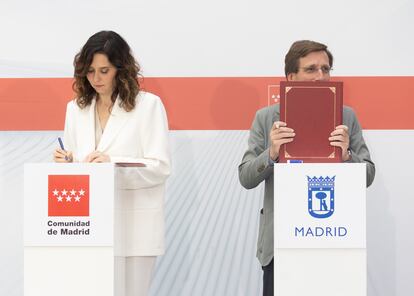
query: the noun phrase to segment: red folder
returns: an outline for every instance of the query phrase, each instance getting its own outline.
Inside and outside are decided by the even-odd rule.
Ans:
[[[343,104],[343,82],[313,81],[280,81],[280,120],[286,122],[288,127],[294,129],[295,135],[293,142],[282,145],[279,155],[279,162],[299,162],[312,163],[341,162],[341,148],[331,146],[329,140],[330,134],[337,126],[342,124]]]

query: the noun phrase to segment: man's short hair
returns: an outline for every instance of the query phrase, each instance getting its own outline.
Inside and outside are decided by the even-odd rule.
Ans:
[[[300,40],[293,43],[285,57],[285,74],[286,78],[290,73],[297,73],[299,70],[299,59],[308,55],[309,53],[321,51],[325,51],[327,53],[329,60],[329,64],[331,68],[333,64],[333,57],[331,53],[324,44],[309,40]]]

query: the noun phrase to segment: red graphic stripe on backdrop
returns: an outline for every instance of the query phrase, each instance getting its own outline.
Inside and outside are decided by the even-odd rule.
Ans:
[[[249,129],[256,110],[267,105],[278,92],[278,84],[282,77],[225,77],[211,78],[199,77],[191,78],[187,77],[167,78],[144,78],[144,89],[154,93],[161,97],[166,107],[171,130],[240,130]],[[64,125],[65,105],[74,96],[71,88],[72,78],[1,78],[0,83],[0,130],[62,130]],[[344,80],[344,102],[355,109],[363,129],[414,129],[414,120],[412,114],[414,107],[414,101],[411,97],[414,92],[414,77],[337,77],[333,80]]]

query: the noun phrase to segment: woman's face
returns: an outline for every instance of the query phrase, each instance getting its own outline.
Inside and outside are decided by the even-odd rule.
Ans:
[[[88,70],[87,75],[88,80],[91,85],[95,90],[100,97],[104,97],[111,96],[116,86],[115,76],[116,77],[117,70],[109,61],[106,55],[99,53],[94,54],[92,62]]]

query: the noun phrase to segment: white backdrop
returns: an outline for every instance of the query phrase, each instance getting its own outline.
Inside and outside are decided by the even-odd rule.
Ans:
[[[69,2],[52,0],[23,1],[0,0],[0,19],[2,38],[0,53],[0,77],[72,77],[72,63],[74,55],[92,34],[102,29],[111,29],[120,33],[130,44],[143,67],[145,76],[165,77],[190,76],[283,76],[283,64],[284,56],[292,42],[299,39],[314,39],[328,44],[335,57],[335,76],[387,76],[414,75],[414,60],[410,57],[414,50],[412,18],[414,11],[414,3],[409,0],[353,0],[343,1],[315,0],[311,1],[299,0],[284,1],[276,0],[218,0],[202,1],[180,0],[120,0],[116,1],[102,0],[74,0]]]
[[[408,0],[290,1],[253,0],[207,1],[173,0],[134,1],[76,0],[68,2],[47,0],[29,1],[0,0],[0,78],[71,77],[73,57],[91,34],[103,29],[116,30],[129,42],[142,66],[145,77],[238,77],[283,76],[284,55],[293,41],[299,39],[314,39],[328,44],[335,57],[334,76],[414,76],[414,53],[413,30],[414,3]],[[237,166],[246,147],[248,131],[172,131],[170,136],[173,150],[173,174],[168,182],[166,214],[167,230],[167,254],[158,260],[150,295],[238,295],[259,295],[261,290],[261,272],[255,256],[258,217],[263,187],[246,192],[237,182]],[[368,290],[368,296],[410,296],[412,292],[412,275],[414,240],[411,234],[414,216],[414,195],[411,190],[414,143],[414,130],[365,130],[364,134],[377,168],[376,180],[368,190],[367,204]],[[0,131],[0,296],[23,296],[22,200],[23,162],[48,162],[60,131]],[[10,110],[18,116],[18,110]]]

